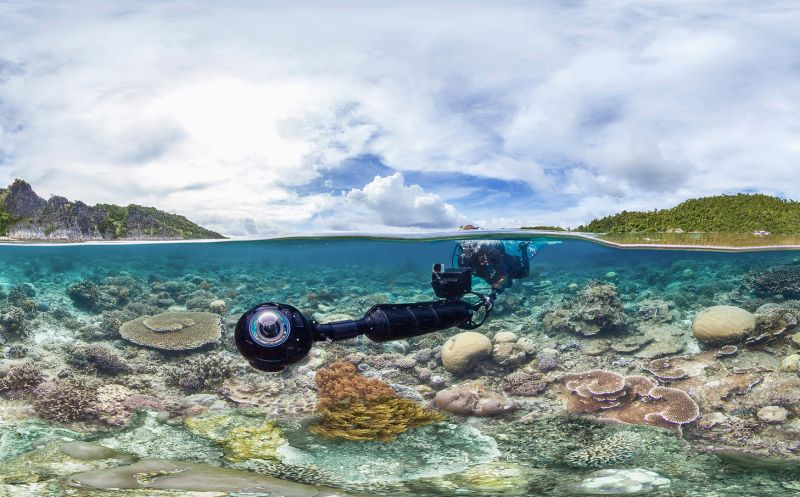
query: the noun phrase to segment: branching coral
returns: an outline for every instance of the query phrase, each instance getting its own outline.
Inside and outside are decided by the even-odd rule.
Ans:
[[[36,387],[44,381],[44,377],[40,370],[40,368],[30,363],[25,363],[11,368],[7,374],[0,381],[0,392],[7,391],[28,391]]]
[[[0,332],[7,337],[14,338],[20,338],[27,335],[27,329],[25,315],[24,311],[18,307],[8,306],[0,315]]]
[[[201,356],[195,356],[184,361],[178,366],[170,368],[166,373],[166,384],[177,386],[188,392],[195,392],[220,387],[225,380],[232,375],[233,371],[232,361],[221,353],[217,353]]]
[[[786,298],[795,298],[800,297],[800,265],[792,264],[794,265],[780,265],[771,267],[764,270],[761,269],[753,271],[744,276],[744,282],[745,286],[753,290],[755,294],[760,296],[769,297],[779,294]]]
[[[319,392],[318,413],[321,419],[319,423],[311,427],[311,431],[325,437],[362,441],[374,440],[383,441],[391,441],[399,434],[413,428],[429,424],[442,419],[441,415],[422,407],[411,400],[400,397],[389,385],[378,379],[369,379],[360,374],[354,365],[346,362],[339,361],[317,372],[316,381]]]
[[[628,462],[634,457],[643,444],[643,438],[635,432],[627,431],[619,431],[594,444],[567,454],[564,458],[564,462],[570,466],[580,468],[600,468]]]
[[[93,405],[95,401],[98,384],[85,378],[77,377],[64,380],[44,382],[34,390],[34,399],[33,403],[35,411],[41,418],[58,422],[69,422],[91,418],[94,414]]]

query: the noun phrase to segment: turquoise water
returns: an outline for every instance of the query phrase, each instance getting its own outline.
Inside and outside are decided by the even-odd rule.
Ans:
[[[433,262],[450,263],[457,240],[312,239],[118,245],[0,246],[0,334],[0,495],[333,495],[710,495],[743,496],[800,494],[800,475],[795,454],[800,448],[800,388],[793,336],[800,308],[800,253],[792,251],[733,253],[669,250],[620,250],[584,240],[534,238],[539,252],[531,259],[531,274],[501,294],[490,318],[479,330],[491,351],[474,351],[458,367],[446,366],[441,347],[461,330],[451,329],[401,341],[376,344],[362,338],[314,346],[307,360],[278,374],[255,372],[237,352],[232,332],[241,313],[262,302],[285,302],[321,322],[360,317],[374,304],[432,300],[430,273]],[[620,403],[581,413],[565,375],[601,370],[626,378],[644,376],[655,385],[680,390],[691,400],[667,400],[632,394],[630,379],[616,390]],[[692,324],[700,310],[719,305],[735,306],[755,321],[753,327],[724,342],[710,343],[695,338]],[[393,391],[390,400],[352,397],[325,404],[330,393],[314,381],[338,359],[356,366],[346,385],[372,379]],[[207,342],[189,350],[165,350],[149,346],[129,333],[142,316],[176,316],[187,337]],[[365,409],[342,419],[363,420],[368,437],[410,415],[396,406],[413,406],[430,417],[380,440],[358,440],[345,425],[319,430],[343,409]],[[700,413],[684,423],[666,423],[639,413],[668,404],[676,410],[691,402]],[[460,394],[468,408],[457,409],[440,399],[442,391]],[[158,331],[184,347],[182,331]],[[486,283],[474,278],[475,290],[488,291]],[[501,409],[477,409],[482,399]]]

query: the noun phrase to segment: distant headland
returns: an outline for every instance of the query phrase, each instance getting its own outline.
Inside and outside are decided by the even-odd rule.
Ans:
[[[46,200],[36,194],[27,182],[18,179],[6,188],[0,188],[0,236],[9,241],[66,241],[70,242],[104,240],[164,240],[221,239],[226,237],[191,222],[183,216],[169,213],[154,208],[131,204],[125,207],[111,204],[98,204],[91,206],[79,201],[72,201],[60,196],[53,196]]]

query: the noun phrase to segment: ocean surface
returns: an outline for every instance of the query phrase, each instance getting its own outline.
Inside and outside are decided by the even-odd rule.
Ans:
[[[529,241],[530,273],[500,293],[486,322],[471,334],[455,328],[378,344],[363,337],[334,342],[317,342],[304,360],[277,373],[258,372],[238,353],[233,334],[243,312],[264,302],[286,303],[320,323],[360,318],[375,304],[432,301],[431,269],[434,262],[452,266],[456,249],[471,238],[457,239],[310,238],[192,243],[0,246],[0,496],[242,496],[246,495],[505,496],[625,495],[672,496],[800,496],[800,339],[795,328],[800,318],[800,252],[791,250],[736,252],[616,248],[583,239],[511,235],[501,243],[509,255],[519,255],[520,241]],[[489,283],[474,275],[473,290],[489,294]]]

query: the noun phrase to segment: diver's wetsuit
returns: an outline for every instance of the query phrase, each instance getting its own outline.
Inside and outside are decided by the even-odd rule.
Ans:
[[[528,248],[531,242],[519,242],[520,255],[516,256],[506,253],[503,241],[460,241],[461,251],[458,257],[458,266],[473,268],[474,274],[490,283],[493,289],[501,291],[512,286],[513,278],[526,278],[529,273],[529,259]]]

